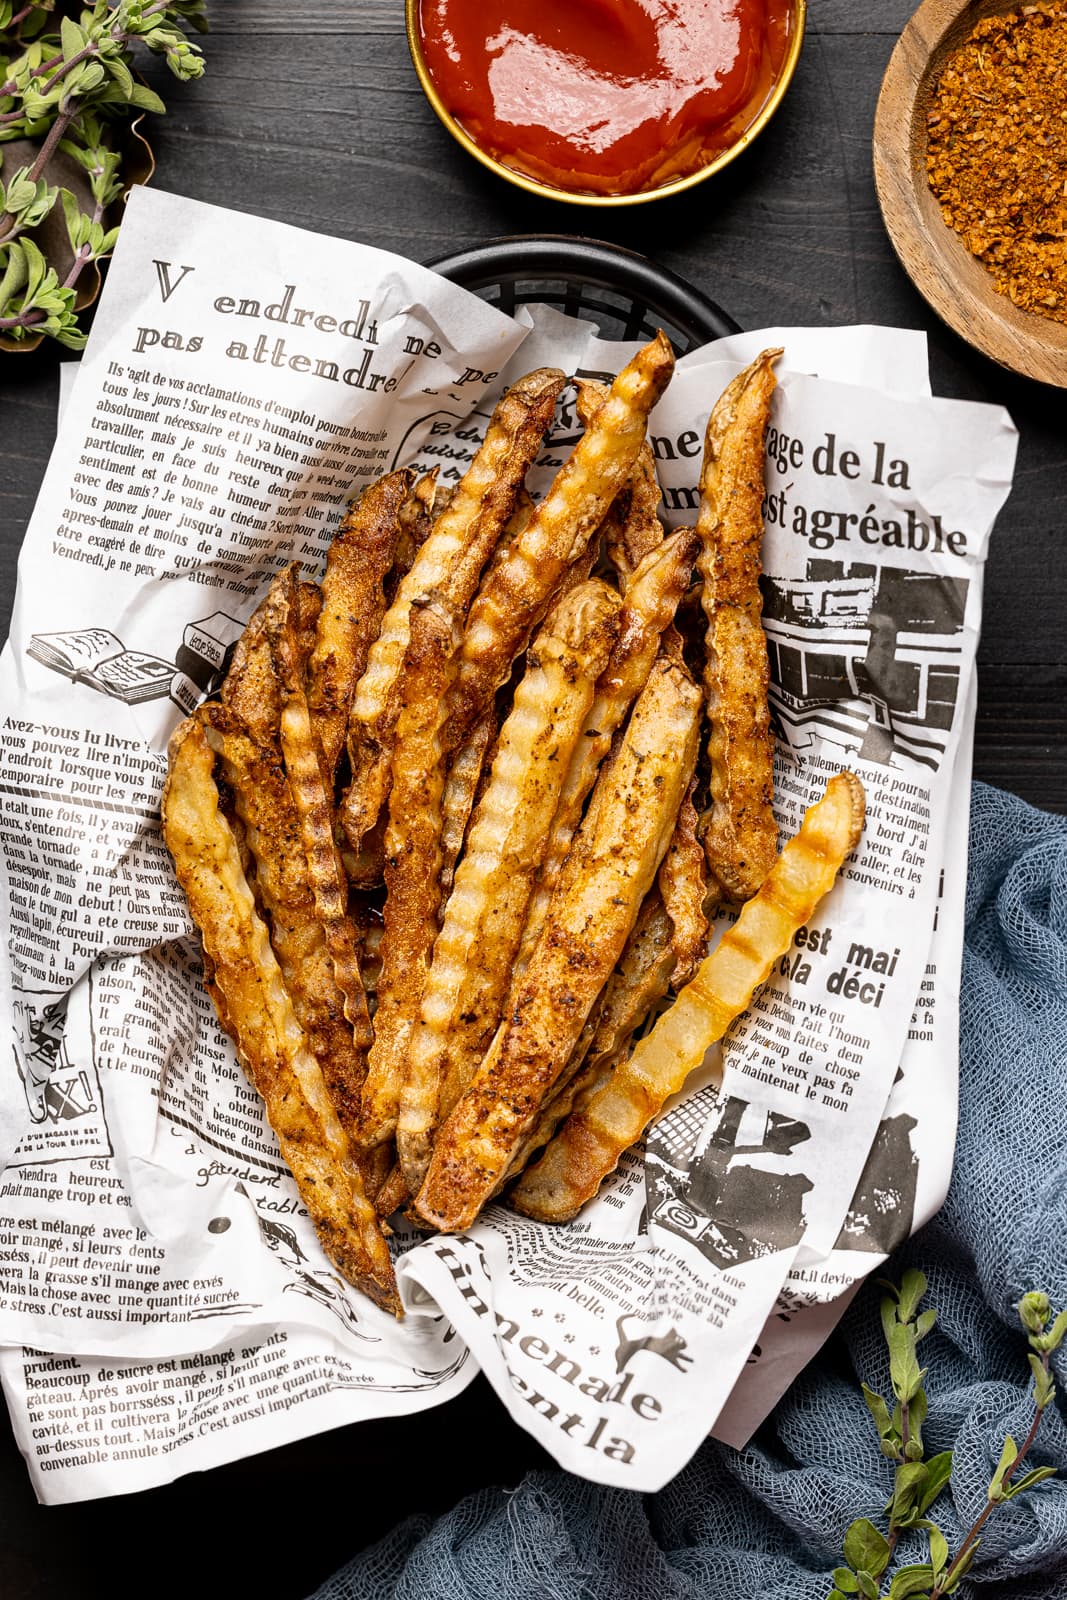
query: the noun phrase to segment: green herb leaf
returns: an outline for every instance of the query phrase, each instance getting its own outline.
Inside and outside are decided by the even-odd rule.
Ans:
[[[1032,1352],[1028,1356],[1028,1360],[1034,1379],[1034,1398],[1038,1410],[1043,1410],[1048,1403],[1055,1397],[1056,1389],[1051,1373],[1047,1370],[1040,1356]]]
[[[879,1600],[879,1586],[872,1574],[865,1571],[861,1571],[856,1575],[860,1594],[867,1600]]]
[[[950,1582],[944,1585],[944,1594],[951,1594],[955,1592],[963,1578],[970,1569],[974,1561],[977,1550],[982,1541],[978,1537],[965,1551],[962,1556],[957,1558],[958,1562]]]
[[[927,1594],[935,1582],[932,1567],[924,1564],[913,1564],[901,1568],[894,1574],[888,1594],[888,1600],[911,1600],[915,1597]]]
[[[953,1454],[950,1449],[936,1454],[926,1462],[927,1479],[919,1503],[920,1512],[925,1513],[938,1497],[950,1480],[953,1462]]]
[[[888,1563],[890,1552],[888,1541],[868,1519],[857,1519],[850,1526],[844,1538],[843,1551],[846,1561],[857,1574],[863,1570],[879,1577]]]
[[[923,1273],[915,1269],[909,1269],[903,1274],[900,1291],[898,1313],[901,1322],[910,1322],[914,1317],[920,1303],[927,1290],[927,1280]]]
[[[1038,1483],[1057,1474],[1057,1468],[1046,1466],[1030,1470],[1017,1481],[1012,1481],[1002,1495],[1005,1500],[1011,1500],[1021,1493]]]
[[[872,1416],[881,1439],[888,1439],[893,1432],[893,1428],[888,1407],[884,1399],[868,1387],[865,1383],[861,1383],[862,1392],[868,1408]]]
[[[1024,1295],[1018,1305],[1020,1319],[1025,1329],[1032,1334],[1042,1334],[1051,1314],[1051,1308],[1048,1295],[1040,1291],[1031,1291]]]
[[[848,1567],[838,1567],[833,1570],[832,1577],[837,1589],[846,1594],[854,1594],[858,1592],[859,1588],[858,1582],[853,1572]]]
[[[931,1526],[929,1533],[930,1553],[935,1579],[939,1579],[948,1564],[949,1552],[947,1541],[940,1529],[935,1526]]]
[[[916,1320],[916,1335],[917,1341],[922,1339],[932,1329],[936,1322],[937,1310],[930,1308],[920,1314]]]
[[[1011,1435],[1007,1435],[1002,1450],[999,1462],[988,1489],[988,1498],[992,1501],[1000,1501],[1004,1499],[1003,1480],[1006,1472],[1013,1466],[1018,1454],[1017,1448]]]

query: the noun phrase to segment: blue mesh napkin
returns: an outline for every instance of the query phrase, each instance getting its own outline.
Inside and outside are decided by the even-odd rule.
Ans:
[[[952,1185],[944,1209],[890,1264],[893,1274],[912,1264],[926,1272],[939,1321],[922,1347],[932,1411],[923,1431],[929,1453],[956,1446],[955,1476],[935,1512],[953,1550],[982,1507],[1006,1431],[1023,1436],[1032,1418],[1025,1342],[1013,1307],[1027,1289],[1044,1288],[1057,1310],[1067,1304],[1067,819],[1043,814],[1009,795],[976,783],[973,794],[961,1019],[960,1125]],[[823,1600],[847,1524],[859,1514],[878,1519],[892,1482],[859,1390],[860,1379],[888,1393],[877,1288],[862,1291],[835,1339],[799,1379],[751,1444],[740,1453],[710,1441],[667,1488],[652,1497],[594,1485],[562,1472],[531,1473],[514,1492],[485,1489],[439,1519],[413,1517],[331,1579],[314,1600],[737,1600]],[[973,1573],[960,1592],[992,1600],[1067,1600],[1067,1476],[1048,1481],[997,1511],[987,1525]],[[1067,1361],[1062,1347],[1054,1359],[1061,1397],[1046,1412],[1030,1463],[1067,1468]],[[920,1560],[921,1549],[900,1544],[901,1559]]]

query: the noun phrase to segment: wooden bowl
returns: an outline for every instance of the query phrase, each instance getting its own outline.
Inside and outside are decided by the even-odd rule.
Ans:
[[[1058,387],[1067,387],[1067,325],[1018,308],[996,288],[993,277],[967,249],[956,232],[945,223],[926,176],[926,119],[933,89],[946,57],[965,41],[979,19],[1017,9],[1005,0],[923,0],[901,35],[886,71],[877,107],[874,137],[874,173],[883,219],[898,256],[918,290],[947,324],[978,350],[1013,371]]]

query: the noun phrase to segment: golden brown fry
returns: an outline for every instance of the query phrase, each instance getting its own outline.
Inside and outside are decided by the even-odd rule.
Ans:
[[[326,1253],[345,1278],[395,1314],[401,1313],[391,1261],[374,1209],[367,1200],[317,1065],[294,1013],[265,928],[243,874],[231,830],[221,814],[213,772],[213,757],[201,723],[189,718],[172,738],[162,811],[164,836],[210,961],[213,987],[223,996],[225,1025],[233,1030],[241,1059],[264,1102],[284,1159],[291,1170]]]
[[[566,775],[515,964],[513,995],[541,930],[559,873],[566,859],[588,795],[618,727],[647,682],[664,633],[687,586],[698,543],[694,531],[681,529],[644,557],[631,582],[620,612],[618,635]]]
[[[602,527],[608,558],[618,575],[621,591],[624,595],[634,572],[648,554],[663,542],[664,530],[658,514],[662,495],[657,476],[652,448],[646,441],[642,446],[627,483],[618,495]],[[607,386],[587,380],[578,382],[577,412],[584,427],[588,427],[609,393]]]
[[[433,1227],[451,1231],[470,1225],[535,1122],[542,1103],[566,1065],[593,1004],[618,959],[669,842],[679,806],[695,765],[701,697],[693,683],[675,666],[663,660],[655,666],[611,762],[601,776],[550,907],[540,939],[508,1013],[471,1084],[439,1132],[425,1182],[414,1204],[419,1217]]]
[[[220,689],[220,701],[235,715],[257,741],[268,748],[277,742],[280,717],[280,696],[267,633],[267,621],[276,602],[273,586],[257,608],[236,644],[229,672]]]
[[[661,332],[618,375],[607,398],[523,532],[512,542],[505,560],[488,575],[472,606],[464,637],[459,674],[452,700],[448,742],[453,748],[459,745],[487,707],[546,611],[566,567],[589,547],[611,503],[628,478],[644,440],[648,415],[671,377],[674,360],[669,342]]]
[[[376,1196],[375,1205],[379,1217],[384,1218],[390,1217],[407,1203],[410,1197],[410,1192],[402,1169],[399,1163],[394,1163],[390,1168]],[[382,1146],[378,1149],[389,1155],[389,1146]]]
[[[726,899],[742,903],[753,895],[775,860],[777,832],[773,811],[773,745],[767,695],[769,673],[760,588],[765,436],[775,384],[773,365],[782,350],[767,350],[729,385],[712,410],[706,434],[697,530],[702,544],[697,564],[703,583],[702,603],[707,621],[705,678],[711,772],[711,806],[701,819],[701,834],[712,878]]]
[[[533,882],[570,754],[581,731],[600,674],[611,650],[620,602],[615,592],[595,579],[575,590],[554,607],[530,650],[528,666],[496,745],[489,782],[478,806],[437,940],[422,1002],[421,1019],[410,1040],[401,1093],[397,1140],[399,1157],[412,1192],[419,1188],[429,1160],[431,1140],[438,1118],[447,1116],[469,1081],[496,1029]]]
[[[834,882],[842,863],[858,841],[863,824],[864,794],[859,780],[847,771],[830,779],[823,798],[807,812],[798,834],[787,844],[756,895],[743,906],[739,918],[628,1061],[620,1063],[609,1081],[569,1118],[538,1164],[524,1174],[510,1197],[513,1205],[524,1214],[545,1221],[567,1221],[588,1200],[670,1097],[679,1090],[750,1000]]]
[[[358,1045],[344,1014],[344,1005],[311,890],[298,820],[278,748],[270,752],[255,742],[226,706],[203,706],[198,714],[205,727],[209,744],[221,760],[223,776],[232,791],[238,817],[242,821],[255,866],[255,893],[268,922],[271,943],[298,1020],[318,1063],[339,1120],[349,1138],[355,1135],[361,1087],[366,1068],[366,1041]]]
[[[499,728],[495,706],[488,710],[453,757],[446,782],[442,806],[442,854],[441,885],[443,897],[452,891],[456,865],[463,846],[482,776],[486,757]]]
[[[328,551],[322,587],[322,606],[308,668],[306,690],[313,730],[322,753],[324,775],[331,785],[345,740],[352,697],[385,612],[384,579],[392,564],[400,530],[400,514],[410,494],[414,474],[407,468],[377,480],[350,504]]]
[[[437,486],[438,469],[434,468],[417,480],[402,506],[399,517],[399,534],[392,567],[386,577],[384,589],[388,602],[392,602],[397,587],[404,576],[409,572],[419,550],[429,536],[434,518],[445,506],[436,504],[439,493]]]
[[[675,972],[675,955],[671,940],[671,921],[658,888],[648,895],[618,964],[607,986],[604,1003],[590,1051],[590,1061],[601,1065],[616,1055],[668,991]]]
[[[356,930],[347,912],[348,885],[334,838],[332,794],[323,773],[314,736],[295,645],[296,567],[282,571],[272,586],[266,608],[266,631],[281,696],[280,737],[284,763],[304,848],[309,883],[334,970],[335,981],[344,1001],[344,1015],[350,1024],[357,1050],[368,1051],[373,1038],[358,962]]]
[[[707,893],[705,856],[697,835],[697,816],[692,798],[694,785],[691,784],[682,802],[674,832],[658,876],[658,885],[672,926],[671,946],[677,961],[670,979],[676,991],[689,981],[707,952],[709,922],[705,912]]]
[[[385,846],[386,895],[373,1044],[369,1054],[361,1108],[361,1142],[370,1148],[393,1136],[408,1044],[419,1010],[435,937],[440,903],[441,813],[444,773],[441,736],[448,685],[459,637],[450,609],[435,599],[411,609],[409,646],[401,685],[402,703],[398,719]]]
[[[565,377],[554,369],[539,369],[518,381],[498,403],[483,443],[443,513],[437,519],[385,615],[353,699],[349,728],[352,781],[342,806],[341,823],[355,851],[381,812],[388,792],[391,760],[400,703],[398,685],[408,645],[412,604],[433,593],[442,595],[462,619],[483,567],[512,512],[528,469],[536,457]]]

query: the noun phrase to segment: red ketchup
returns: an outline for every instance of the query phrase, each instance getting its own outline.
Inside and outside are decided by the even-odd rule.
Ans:
[[[478,145],[503,163],[546,184],[572,192],[630,195],[696,171],[734,143],[765,103],[781,72],[794,24],[794,0],[421,0],[419,21],[425,64],[445,106]]]

